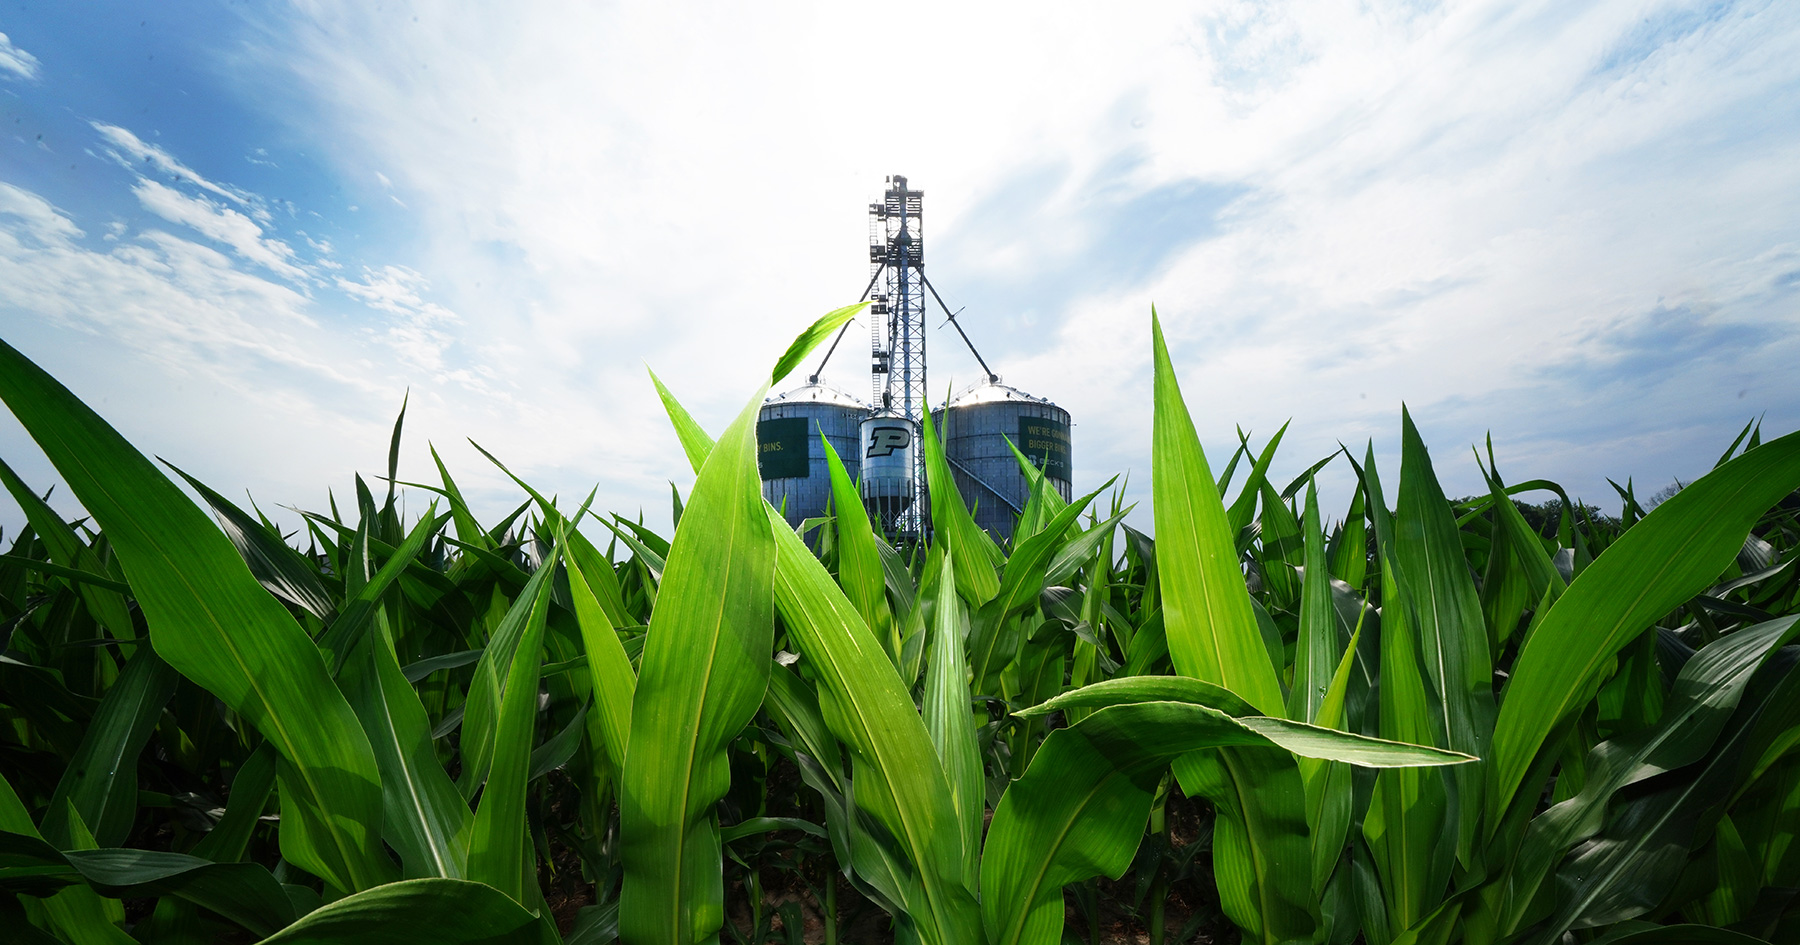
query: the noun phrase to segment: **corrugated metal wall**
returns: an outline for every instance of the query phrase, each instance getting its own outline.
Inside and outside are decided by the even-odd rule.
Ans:
[[[839,456],[853,481],[861,475],[860,424],[869,411],[850,394],[816,383],[770,398],[760,410],[758,427],[759,459],[765,499],[783,512],[790,527],[798,527],[804,519],[823,515],[831,494],[829,468],[819,437],[821,432]]]

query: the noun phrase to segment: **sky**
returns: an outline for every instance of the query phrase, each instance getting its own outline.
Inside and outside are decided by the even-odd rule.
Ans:
[[[488,522],[523,499],[471,440],[540,488],[667,527],[670,489],[692,481],[645,370],[654,370],[714,432],[739,411],[792,337],[823,312],[855,300],[867,279],[867,206],[895,173],[925,192],[926,271],[1003,380],[1071,411],[1076,490],[1128,472],[1139,527],[1149,525],[1150,308],[1158,312],[1203,443],[1219,468],[1244,429],[1258,446],[1291,420],[1273,474],[1281,482],[1346,444],[1397,463],[1401,404],[1408,406],[1449,495],[1485,491],[1470,448],[1489,438],[1507,479],[1550,478],[1605,508],[1618,508],[1608,477],[1648,492],[1706,472],[1744,424],[1759,417],[1768,436],[1800,426],[1800,4],[1781,2],[1328,2],[776,4],[133,3],[0,3],[0,335],[83,398],[139,447],[288,523],[383,473],[393,418],[408,404],[400,479],[435,482],[431,443]],[[947,391],[978,379],[975,361],[934,314],[929,385]],[[0,456],[40,491],[59,480],[16,420],[0,413]],[[826,381],[867,396],[866,320],[825,370]],[[1351,472],[1341,458],[1319,474],[1327,509],[1347,504]],[[22,513],[0,496],[0,527],[15,535]],[[73,517],[79,507],[58,487],[51,504]]]

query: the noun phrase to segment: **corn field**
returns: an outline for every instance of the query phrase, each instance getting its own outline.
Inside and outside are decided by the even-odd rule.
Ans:
[[[1409,416],[1400,416],[1402,462],[1384,491],[1373,451],[1333,453],[1285,485],[1268,477],[1281,437],[1209,464],[1158,328],[1154,328],[1153,533],[1133,529],[1116,483],[1066,503],[1021,455],[1033,492],[1006,547],[974,525],[927,417],[924,433],[933,539],[897,548],[872,526],[845,467],[831,454],[835,514],[792,531],[762,498],[753,427],[766,391],[860,308],[851,306],[808,327],[715,439],[652,377],[696,480],[667,538],[630,519],[546,497],[515,476],[524,502],[500,522],[478,523],[441,460],[437,483],[396,483],[402,424],[396,422],[386,479],[355,480],[354,506],[309,513],[297,535],[140,453],[82,402],[14,349],[0,342],[0,394],[89,516],[68,523],[4,463],[0,475],[28,521],[0,558],[0,940],[23,943],[748,943],[1044,945],[1069,942],[1600,943],[1800,941],[1800,437],[1745,428],[1712,471],[1646,512],[1626,486],[1619,520],[1594,520],[1550,481],[1504,482],[1491,449],[1478,457],[1487,493],[1448,500]],[[1333,461],[1355,470],[1350,507],[1321,512],[1312,476]],[[1530,523],[1514,495],[1556,493],[1560,520]],[[396,486],[436,498],[425,515],[403,521]]]

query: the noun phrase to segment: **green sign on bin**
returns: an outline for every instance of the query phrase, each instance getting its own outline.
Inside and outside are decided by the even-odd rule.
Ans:
[[[1020,417],[1019,422],[1019,433],[1016,444],[1021,451],[1049,476],[1067,482],[1071,474],[1071,445],[1069,424],[1055,419]]]
[[[809,471],[810,450],[809,421],[803,417],[760,420],[757,425],[758,455],[759,472],[763,480],[807,477]]]

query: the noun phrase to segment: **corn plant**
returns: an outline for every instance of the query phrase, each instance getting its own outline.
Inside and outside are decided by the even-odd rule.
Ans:
[[[1278,491],[1269,477],[1281,436],[1255,451],[1244,434],[1219,478],[1209,468],[1154,319],[1154,538],[1128,527],[1122,491],[1065,501],[1021,454],[1031,494],[1007,545],[975,527],[928,417],[923,436],[934,530],[930,542],[895,546],[877,531],[828,443],[835,511],[792,532],[760,496],[753,429],[767,383],[715,440],[652,378],[697,478],[668,540],[634,520],[563,507],[514,476],[527,500],[495,527],[480,526],[441,460],[436,484],[397,482],[403,411],[390,446],[384,500],[358,477],[351,511],[306,512],[305,545],[176,469],[217,523],[97,416],[13,349],[0,347],[0,392],[93,518],[67,523],[1,463],[0,477],[29,520],[0,565],[4,747],[0,764],[0,910],[29,942],[390,941],[395,934],[459,941],[799,942],[804,904],[767,898],[765,880],[804,888],[834,943],[841,911],[881,911],[899,942],[1002,943],[1098,939],[1102,886],[1136,869],[1134,905],[1159,945],[1172,882],[1196,886],[1195,852],[1211,850],[1209,894],[1249,941],[1491,942],[1791,935],[1796,739],[1794,515],[1800,441],[1745,430],[1715,471],[1646,514],[1627,483],[1621,520],[1599,523],[1550,482],[1503,483],[1488,452],[1489,495],[1448,502],[1405,414],[1398,505],[1390,512],[1370,450],[1349,513],[1328,534],[1311,480],[1328,456]],[[776,363],[771,385],[857,310],[851,306],[814,323]],[[1177,851],[1165,834],[1168,811],[1198,802],[1210,837]],[[1540,534],[1511,496],[1548,487],[1559,497],[1553,534]],[[406,527],[396,486],[436,495],[437,504]],[[1241,461],[1247,482],[1224,502]]]

